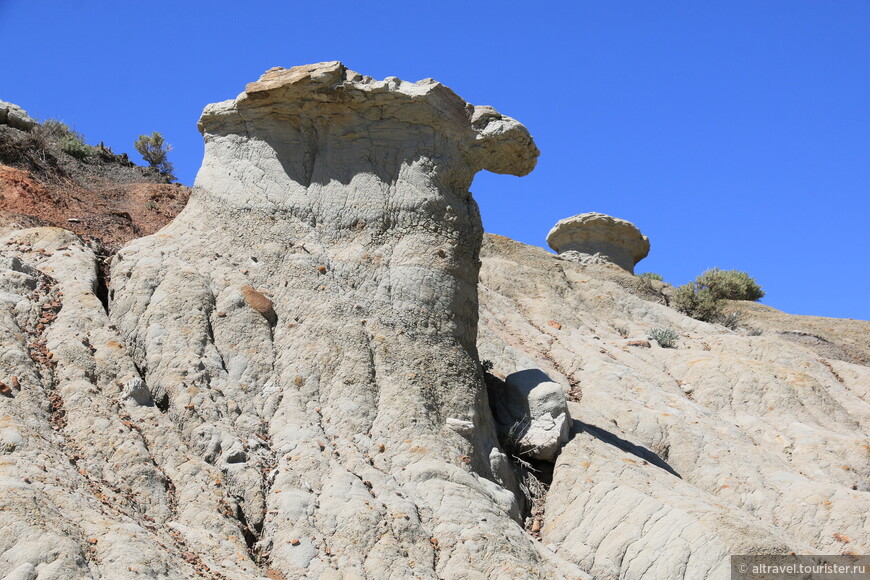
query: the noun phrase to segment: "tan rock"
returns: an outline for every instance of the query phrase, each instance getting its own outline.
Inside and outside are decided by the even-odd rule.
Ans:
[[[249,285],[241,287],[242,294],[245,300],[251,307],[262,315],[269,323],[273,325],[278,321],[271,301],[266,296]]]
[[[636,264],[648,255],[650,247],[649,239],[645,236],[630,222],[603,214],[594,212],[581,214],[561,220],[552,228],[547,237],[547,243],[559,254],[574,253],[581,254],[574,259],[599,255],[603,260],[611,262],[632,273]]]

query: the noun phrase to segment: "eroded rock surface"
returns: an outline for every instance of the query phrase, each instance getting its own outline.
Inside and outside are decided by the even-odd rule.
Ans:
[[[635,277],[625,272],[621,281],[609,267],[583,267],[498,236],[486,236],[482,254],[479,356],[492,362],[494,373],[510,373],[519,365],[535,364],[571,394],[572,437],[558,456],[546,500],[541,535],[544,543],[598,578],[730,578],[728,555],[751,553],[866,553],[870,534],[870,368],[825,355],[848,348],[851,360],[864,360],[870,323],[768,314],[747,320],[756,332],[736,332],[688,318],[663,305],[632,293]],[[840,337],[828,331],[828,350],[783,337],[783,328],[821,328],[823,320],[827,329],[840,328]],[[672,328],[681,334],[678,348],[640,347],[650,328]]]
[[[867,553],[870,534],[870,383],[870,323],[788,316],[768,309],[744,308],[746,328],[735,331],[690,319],[658,302],[655,289],[613,265],[578,264],[497,236],[484,236],[468,186],[478,169],[524,174],[533,168],[537,150],[523,126],[488,107],[472,107],[437,82],[372,81],[333,62],[268,72],[236,99],[207,107],[201,121],[207,154],[188,207],[164,230],[129,243],[112,262],[110,295],[103,304],[97,255],[76,234],[57,228],[18,229],[0,238],[0,574],[10,578],[236,578],[728,578],[729,553]],[[491,409],[519,388],[523,414],[551,420],[549,492],[528,506],[498,436]],[[645,337],[657,326],[681,333],[677,349],[663,349]],[[479,358],[491,361],[490,385],[506,397],[487,399]]]
[[[613,263],[632,273],[636,264],[648,255],[650,248],[649,239],[641,233],[635,225],[627,221],[600,213],[592,212],[569,217],[559,221],[551,230],[547,236],[547,242],[553,250],[566,259],[585,264]]]
[[[156,406],[184,451],[168,462],[186,466],[183,478],[171,475],[177,504],[169,517],[211,570],[243,577],[256,562],[289,577],[562,577],[581,573],[526,536],[520,524],[515,482],[499,449],[476,356],[477,278],[482,230],[477,208],[467,189],[480,169],[522,175],[533,169],[538,152],[524,126],[488,107],[472,107],[438,82],[373,81],[332,62],[315,65],[269,71],[235,100],[207,106],[200,121],[207,153],[186,209],[160,233],[129,243],[112,262],[111,317]],[[222,562],[226,553],[243,554],[242,564]],[[128,387],[130,405],[142,400]]]

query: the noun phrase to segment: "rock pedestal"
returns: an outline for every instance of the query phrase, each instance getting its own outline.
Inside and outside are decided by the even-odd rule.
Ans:
[[[632,273],[636,264],[648,255],[650,247],[649,239],[640,232],[631,222],[599,213],[592,212],[578,215],[561,220],[552,228],[547,237],[547,242],[553,250],[559,253],[577,253],[580,261],[588,256],[613,263]]]
[[[477,286],[482,228],[478,209],[467,188],[478,170],[524,175],[534,168],[538,151],[524,126],[489,107],[474,107],[433,79],[410,83],[392,77],[378,82],[331,62],[267,72],[236,99],[206,106],[199,123],[207,146],[188,207],[159,234],[131,242],[113,263],[111,315],[128,344],[157,405],[165,404],[197,456],[220,467],[257,550],[263,550],[287,577],[321,576],[335,565],[346,575],[381,577],[388,570],[451,578],[497,566],[521,575],[552,575],[538,564],[545,556],[521,530],[512,473],[505,471],[477,362]]]

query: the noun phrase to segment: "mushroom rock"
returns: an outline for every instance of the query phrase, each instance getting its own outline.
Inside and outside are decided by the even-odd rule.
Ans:
[[[437,81],[374,80],[330,62],[268,71],[235,99],[206,106],[199,123],[207,147],[189,204],[175,220],[157,234],[130,242],[113,260],[110,313],[155,401],[180,430],[190,455],[221,470],[222,486],[213,492],[238,509],[235,516],[208,519],[184,510],[183,499],[196,497],[196,474],[174,482],[185,529],[205,545],[237,519],[253,552],[268,553],[270,565],[289,577],[321,577],[335,569],[358,577],[409,576],[564,577],[581,573],[526,536],[518,522],[517,484],[498,445],[477,358],[478,278],[482,228],[477,206],[468,190],[475,172],[483,169],[522,176],[533,170],[539,153],[526,127],[488,107],[473,107]]]
[[[586,257],[590,256],[599,258],[613,263],[632,273],[636,264],[648,255],[650,248],[649,238],[642,234],[636,226],[630,222],[600,213],[590,212],[563,219],[556,223],[547,236],[547,242],[553,250],[560,254],[576,252]]]

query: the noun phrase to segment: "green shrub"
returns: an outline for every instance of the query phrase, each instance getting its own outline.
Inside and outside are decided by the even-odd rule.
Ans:
[[[701,288],[707,288],[717,299],[744,300],[757,301],[765,295],[764,291],[748,273],[736,270],[721,270],[716,267],[703,272],[696,280],[696,284]]]
[[[651,272],[642,273],[635,275],[640,278],[659,281],[663,281],[663,277],[659,274]]]
[[[168,153],[172,151],[171,145],[167,143],[159,132],[153,132],[150,136],[141,134],[134,144],[134,146],[144,160],[153,168],[157,169],[161,174],[174,179],[172,172],[174,171],[174,166],[168,159]]]
[[[663,348],[674,348],[679,335],[674,330],[662,328],[654,328],[648,334],[648,339],[656,341]]]
[[[677,287],[671,297],[671,301],[676,309],[695,319],[713,323],[721,317],[724,303],[719,299],[707,288],[701,288],[694,282]]]
[[[85,160],[93,154],[93,148],[85,143],[81,134],[74,131],[70,131],[60,137],[60,141],[61,149],[66,153],[80,160]]]
[[[45,135],[53,137],[61,137],[71,132],[68,125],[57,119],[49,119],[38,125],[38,130],[44,133]]]
[[[737,313],[723,315],[725,300],[757,300],[764,296],[764,292],[754,279],[745,272],[734,270],[723,270],[714,267],[704,272],[693,282],[678,287],[671,297],[671,302],[676,309],[696,319],[708,322],[721,324],[731,329],[735,329],[739,321]]]

